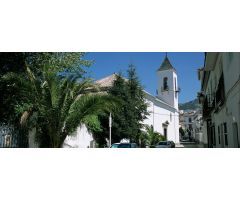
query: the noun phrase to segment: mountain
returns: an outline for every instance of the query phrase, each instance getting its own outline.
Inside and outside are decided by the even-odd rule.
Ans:
[[[179,110],[195,110],[199,108],[201,108],[201,106],[198,102],[198,99],[195,99],[191,101],[185,103],[179,104]]]

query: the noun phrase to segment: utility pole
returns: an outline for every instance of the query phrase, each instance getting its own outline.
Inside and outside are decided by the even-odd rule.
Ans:
[[[109,119],[109,148],[111,148],[111,139],[112,141],[111,135],[112,121],[112,116],[110,112]]]

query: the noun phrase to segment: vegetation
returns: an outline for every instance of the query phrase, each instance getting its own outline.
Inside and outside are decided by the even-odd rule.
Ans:
[[[134,66],[130,64],[127,74],[127,80],[123,78],[122,74],[117,75],[112,87],[109,89],[108,93],[102,93],[91,79],[86,78],[86,69],[91,65],[91,61],[84,60],[84,53],[0,53],[0,89],[2,94],[0,101],[1,105],[0,122],[9,122],[28,136],[30,130],[36,130],[35,140],[40,147],[61,147],[66,137],[74,133],[78,126],[85,124],[92,133],[100,148],[106,146],[106,140],[109,136],[109,113],[111,112],[113,117],[112,132],[112,142],[118,142],[122,139],[128,139],[142,147],[156,145],[159,141],[164,140],[163,136],[153,130],[153,127],[145,127],[143,122],[149,114],[147,111],[147,105],[142,87],[137,76],[136,70]],[[145,128],[147,131],[141,131]]]
[[[25,55],[24,53],[0,53],[0,106],[0,122],[2,123],[6,123],[17,124],[18,120],[17,116],[15,114],[14,105],[21,101],[19,90],[20,86],[13,81],[11,82],[5,81],[3,78],[4,75],[11,72],[12,73],[16,73],[20,75],[24,73],[24,69]]]
[[[146,119],[149,114],[147,110],[147,106],[148,106],[145,99],[145,95],[142,87],[137,76],[136,70],[134,66],[130,64],[128,71],[128,81],[126,82],[127,86],[127,89],[129,93],[129,100],[126,111],[128,111],[124,114],[127,116],[127,120],[129,121],[128,133],[130,134],[130,140],[138,144],[139,144],[140,137],[142,133],[142,131],[141,131],[144,127],[143,121]]]
[[[20,101],[14,103],[13,108],[16,114],[20,119],[20,125],[28,130],[36,128],[36,140],[40,147],[61,147],[64,141],[67,136],[73,134],[77,127],[83,123],[91,130],[100,131],[99,113],[112,112],[117,106],[117,99],[107,94],[99,94],[96,86],[91,80],[85,78],[85,67],[89,67],[91,63],[83,59],[84,53],[28,53],[24,59],[24,73],[18,74],[12,72],[6,73],[1,77],[1,81],[9,84],[11,87],[18,86],[18,98]]]
[[[185,132],[181,126],[179,129],[179,132],[182,138],[185,134]]]
[[[144,137],[142,130],[144,126],[143,121],[148,114],[147,109],[147,103],[146,105],[143,89],[138,79],[135,67],[132,65],[130,65],[127,74],[127,80],[123,78],[121,73],[116,76],[116,80],[114,81],[113,85],[108,92],[111,95],[115,97],[121,101],[121,107],[117,111],[112,113],[113,118],[112,131],[112,143],[119,142],[123,139],[130,139],[131,142],[134,142],[140,145]],[[106,145],[106,140],[109,136],[109,132],[108,115],[102,115],[101,117],[102,131],[98,132],[94,132],[95,138],[97,142],[100,146]]]
[[[154,147],[156,145],[161,141],[165,141],[167,139],[164,136],[159,133],[155,131],[154,132],[153,126],[146,126],[146,131],[147,137],[146,144],[150,147]]]

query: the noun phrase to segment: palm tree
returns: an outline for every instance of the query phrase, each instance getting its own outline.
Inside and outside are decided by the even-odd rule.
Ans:
[[[150,126],[146,125],[145,127],[147,135],[148,135],[148,142],[147,142],[150,147],[153,146],[157,145],[159,142],[165,140],[165,137],[159,133],[155,131],[154,130],[152,125]]]
[[[84,124],[88,127],[98,129],[101,127],[98,119],[98,115],[104,112],[109,112],[117,107],[117,100],[108,94],[99,93],[97,86],[89,79],[85,79],[75,75],[61,77],[61,76],[49,67],[45,67],[41,68],[41,76],[33,71],[30,67],[26,65],[26,74],[23,76],[18,76],[12,72],[4,78],[13,79],[20,85],[22,98],[24,103],[16,106],[21,114],[20,120],[20,124],[29,130],[36,128],[36,141],[39,145],[39,147],[61,147],[64,141],[67,136],[73,134],[79,125]]]

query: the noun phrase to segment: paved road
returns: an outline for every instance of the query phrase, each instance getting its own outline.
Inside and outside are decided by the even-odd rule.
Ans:
[[[191,143],[180,143],[182,144],[184,148],[203,148],[205,147],[201,144]]]

